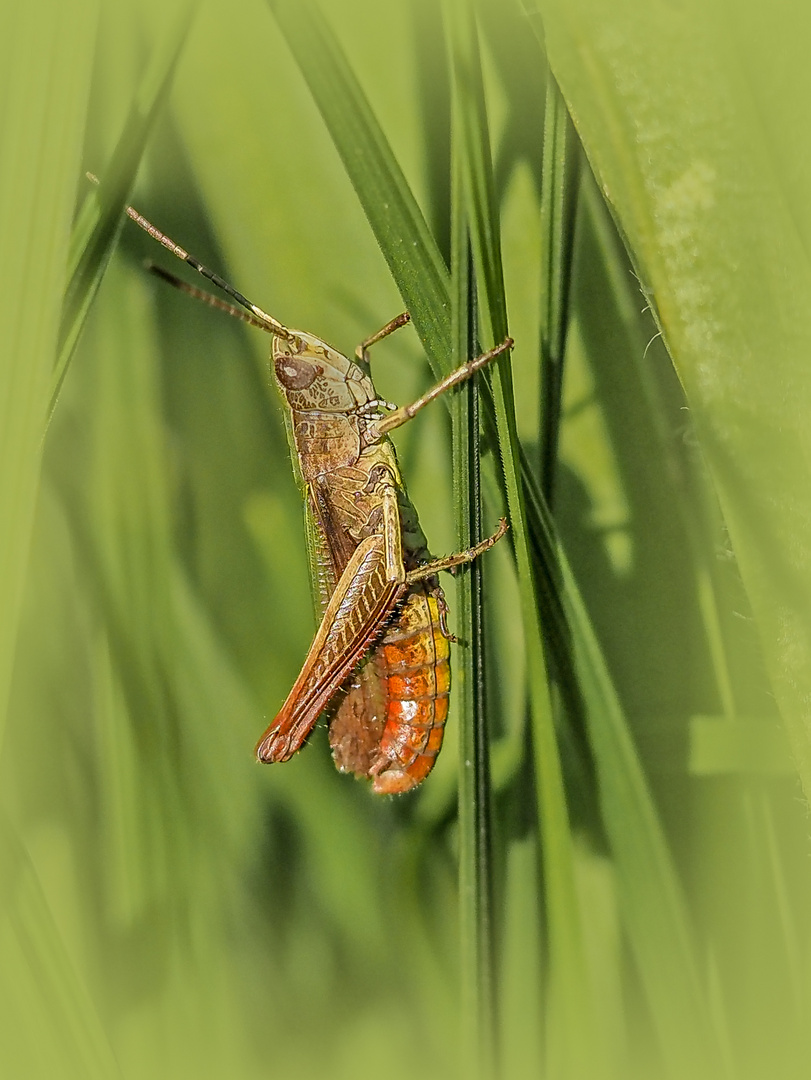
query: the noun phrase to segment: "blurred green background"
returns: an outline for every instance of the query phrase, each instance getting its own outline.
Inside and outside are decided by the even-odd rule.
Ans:
[[[568,1077],[806,1077],[809,1057],[809,845],[811,655],[809,188],[807,18],[799,6],[532,0],[346,0],[195,5],[42,1],[4,8],[0,58],[0,612],[0,1065],[4,1077],[434,1077],[490,1075]],[[289,765],[259,769],[251,748],[293,683],[314,628],[301,509],[262,335],[185,298],[144,272],[143,259],[177,263],[120,214],[125,196],[164,231],[286,324],[315,332],[346,352],[409,303],[418,329],[403,330],[374,353],[376,387],[400,404],[420,394],[439,365],[459,268],[419,294],[420,270],[456,251],[451,211],[466,206],[480,290],[482,345],[493,344],[507,299],[515,402],[494,383],[498,429],[484,425],[483,529],[510,503],[512,536],[484,559],[484,668],[493,798],[475,808],[493,857],[477,869],[478,926],[469,924],[465,799],[458,818],[460,688],[437,769],[415,795],[382,801],[332,767],[323,726]],[[457,548],[451,423],[438,404],[396,434],[401,465],[434,552]],[[510,488],[512,423],[521,445],[524,485]],[[366,158],[369,131],[386,133],[392,157]],[[407,233],[410,187],[429,229]],[[471,660],[455,648],[456,686],[469,685]],[[493,163],[475,134],[485,101]],[[351,69],[374,114],[345,90]]]

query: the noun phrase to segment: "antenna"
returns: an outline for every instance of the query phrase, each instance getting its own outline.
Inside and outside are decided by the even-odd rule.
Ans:
[[[292,342],[296,338],[288,328],[249,300],[221,277],[196,259],[131,206],[125,206],[126,213],[135,223],[172,254],[185,262],[251,313],[252,317],[243,320]],[[171,273],[151,264],[148,269],[180,290],[236,317],[242,317],[239,311],[211,294],[188,285]],[[99,179],[89,171],[86,177],[93,183],[99,186]]]

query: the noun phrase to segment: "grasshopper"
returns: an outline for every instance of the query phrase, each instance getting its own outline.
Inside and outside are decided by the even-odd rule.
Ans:
[[[262,763],[286,761],[301,748],[323,711],[328,710],[330,743],[337,769],[371,779],[375,794],[403,793],[417,786],[431,770],[442,743],[450,686],[449,643],[454,640],[446,624],[447,605],[436,575],[471,561],[502,538],[508,527],[504,518],[494,534],[469,549],[443,558],[431,558],[415,510],[408,497],[389,432],[413,418],[421,409],[512,347],[511,338],[456,369],[410,405],[398,408],[378,398],[369,373],[368,349],[410,320],[404,312],[359,346],[352,361],[311,333],[290,329],[258,307],[160,231],[130,206],[127,215],[174,255],[186,262],[238,303],[242,310],[152,264],[149,268],[176,288],[272,334],[271,364],[284,406],[296,471],[306,503],[311,570],[321,620],[300,673],[281,708],[257,744],[256,755]]]

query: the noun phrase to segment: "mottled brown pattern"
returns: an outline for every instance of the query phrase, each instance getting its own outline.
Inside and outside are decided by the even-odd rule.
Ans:
[[[378,654],[376,650],[350,677],[336,701],[329,720],[329,739],[336,767],[343,772],[353,773],[360,778],[367,778],[377,756],[386,718],[386,685],[378,670]]]

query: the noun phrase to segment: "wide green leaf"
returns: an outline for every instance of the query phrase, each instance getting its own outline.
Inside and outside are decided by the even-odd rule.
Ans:
[[[811,87],[803,48],[811,29],[807,8],[785,5],[779,16],[761,6],[688,3],[676,7],[625,0],[609,7],[599,2],[542,0],[549,56],[592,164],[630,246],[688,400],[705,459],[712,475],[759,630],[775,691],[807,794],[811,792],[811,528],[808,422],[811,398],[808,362],[811,334],[807,125],[804,111]]]

